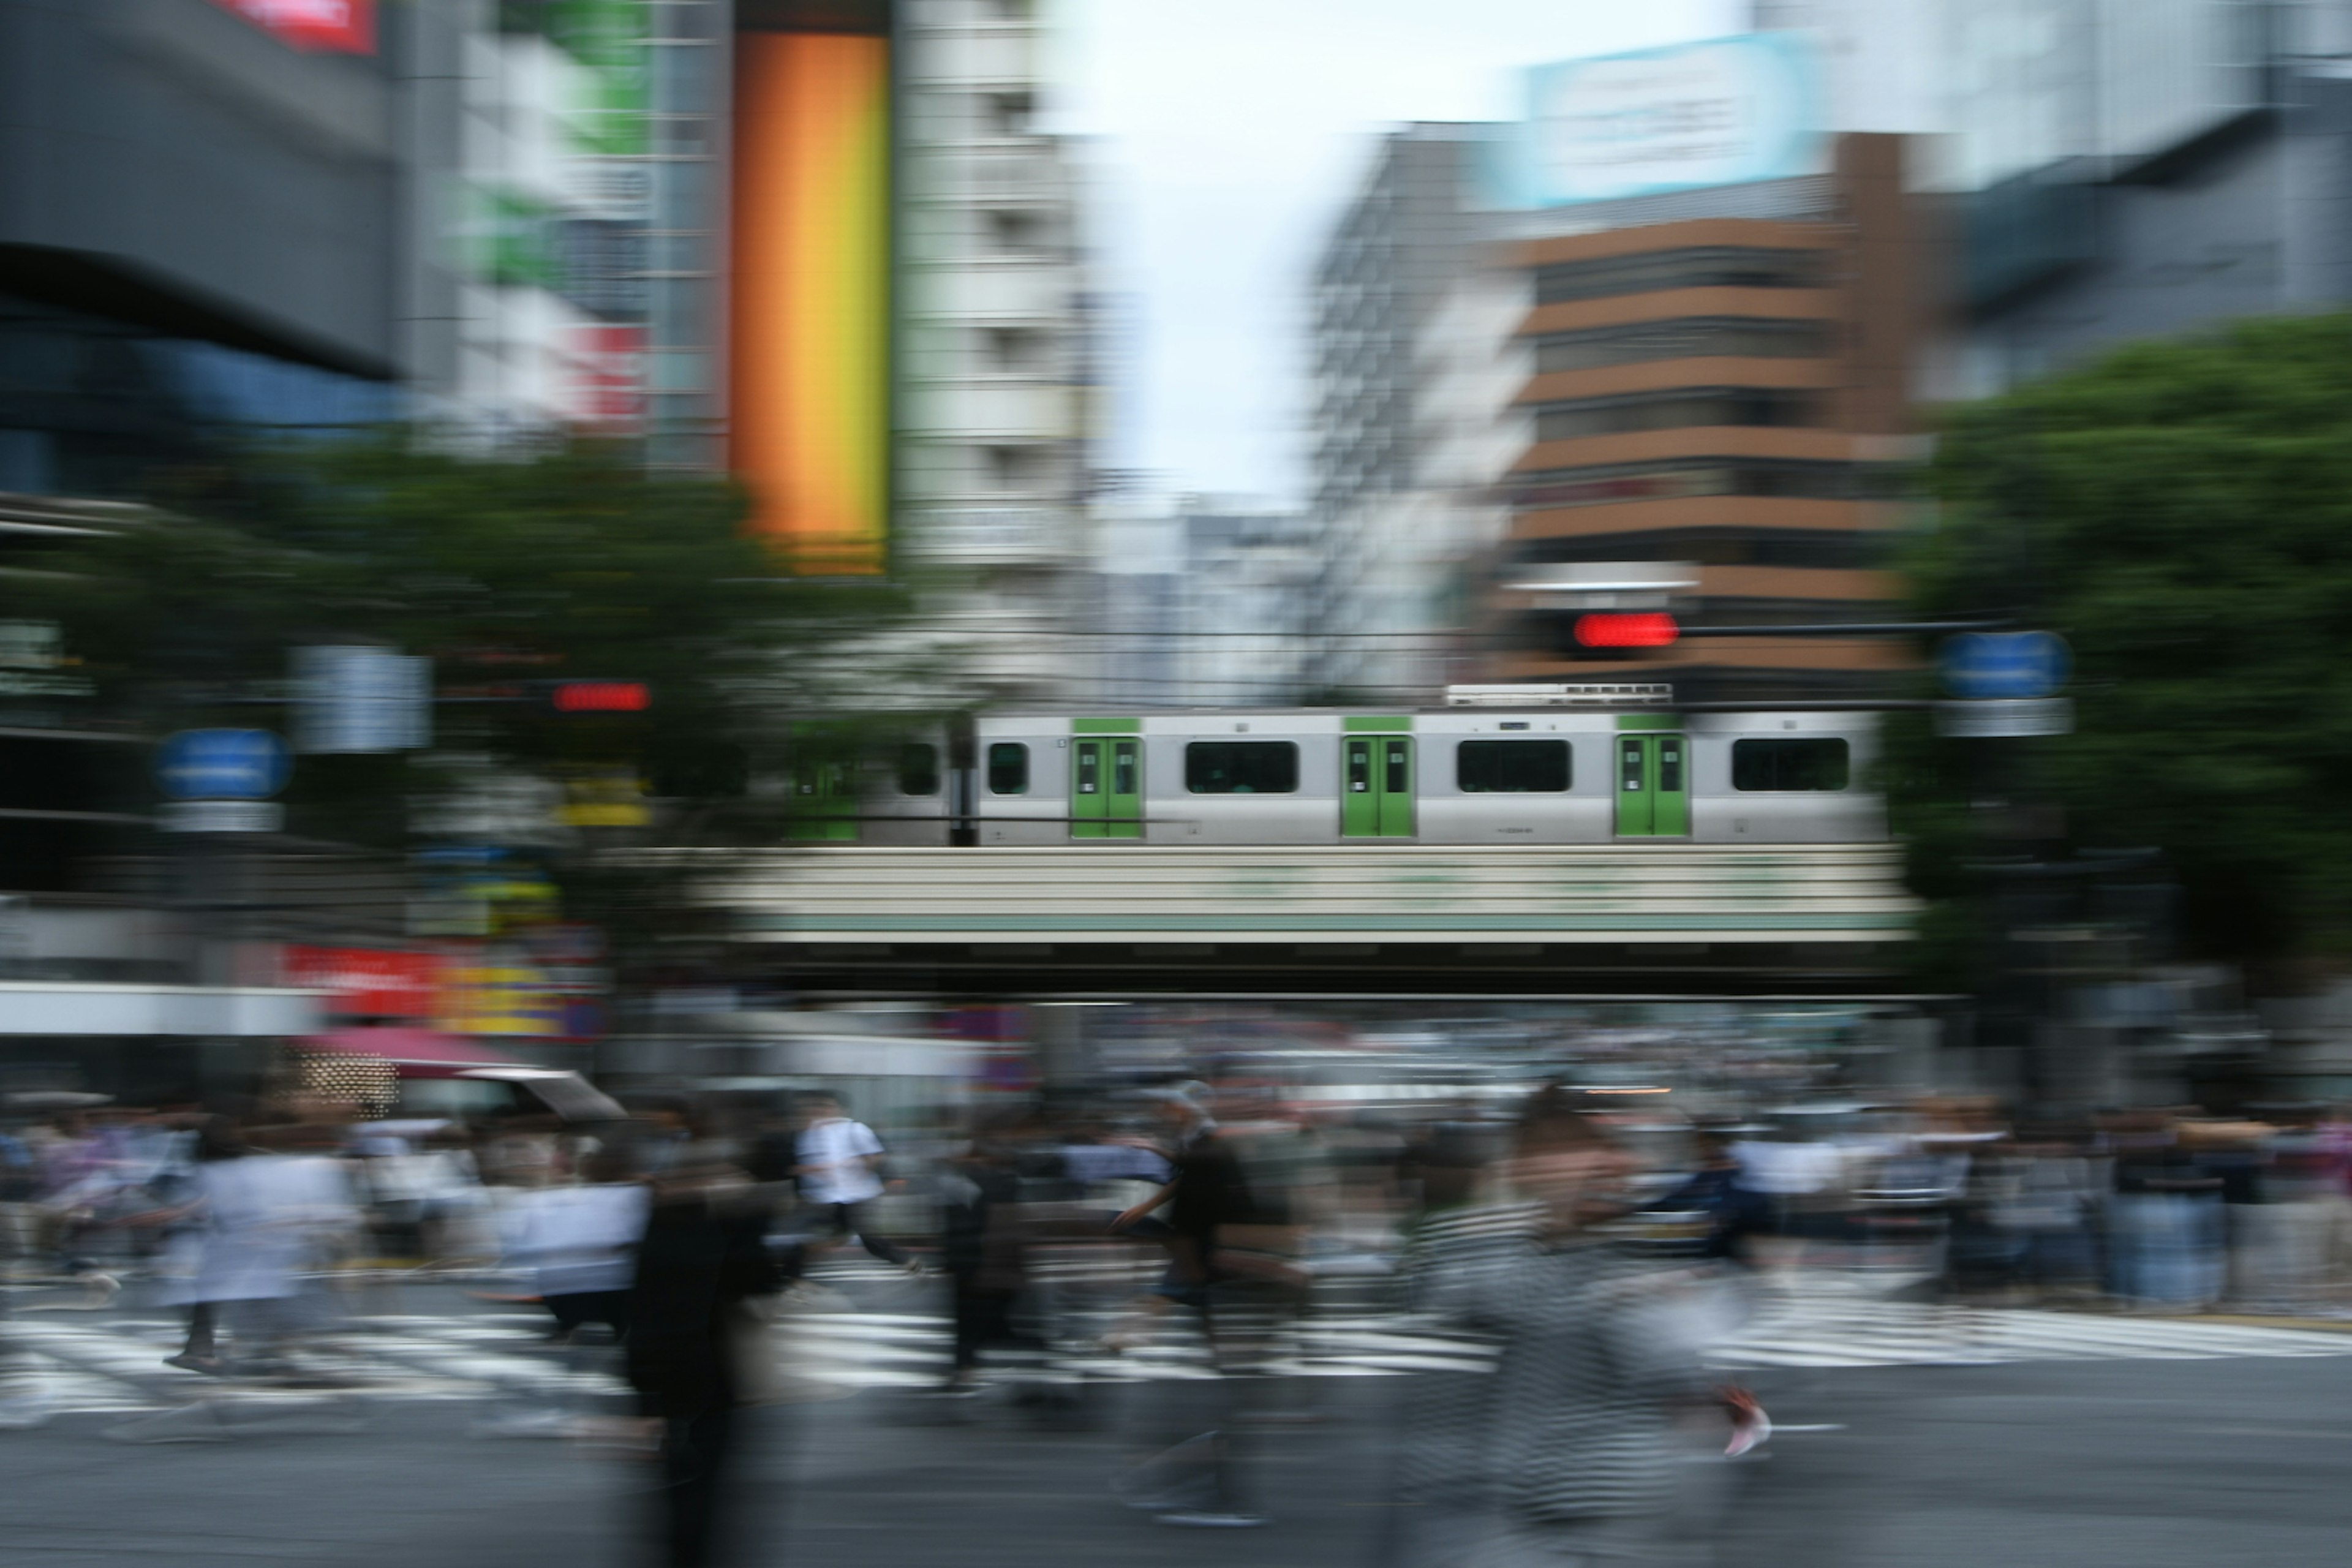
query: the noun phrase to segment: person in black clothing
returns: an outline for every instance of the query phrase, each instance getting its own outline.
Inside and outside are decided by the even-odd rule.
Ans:
[[[980,1353],[986,1345],[1019,1341],[1011,1316],[1024,1282],[1024,1259],[1018,1216],[1021,1185],[1013,1152],[985,1132],[954,1165],[942,1186],[942,1262],[952,1282],[955,1327],[953,1371],[947,1385],[949,1392],[970,1392],[977,1387]]]
[[[642,1413],[662,1423],[660,1560],[675,1568],[698,1568],[722,1561],[726,1489],[746,1386],[758,1373],[740,1361],[747,1341],[757,1341],[747,1308],[749,1298],[782,1289],[784,1276],[765,1245],[766,1211],[740,1173],[688,1148],[658,1179],[629,1300],[628,1377],[640,1397]]]

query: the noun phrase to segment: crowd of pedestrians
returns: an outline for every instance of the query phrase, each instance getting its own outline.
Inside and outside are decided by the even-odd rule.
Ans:
[[[748,1405],[792,1395],[777,1321],[847,1300],[820,1282],[861,1251],[907,1289],[943,1295],[954,1325],[933,1394],[965,1401],[1002,1390],[1017,1405],[1087,1420],[1087,1367],[1194,1346],[1203,1372],[1124,1412],[1118,1496],[1169,1527],[1247,1528],[1269,1513],[1253,1447],[1266,1427],[1318,1415],[1287,1376],[1318,1306],[1352,1292],[1490,1352],[1492,1371],[1418,1377],[1393,1434],[1407,1523],[1389,1545],[1401,1567],[1674,1560],[1720,1506],[1696,1458],[1752,1454],[1770,1426],[1753,1394],[1706,1377],[1704,1350],[1779,1279],[1809,1268],[1890,1268],[1957,1298],[2180,1310],[2222,1306],[2335,1312],[2352,1258],[2352,1128],[2315,1108],[2278,1107],[2260,1120],[2132,1110],[2067,1125],[2012,1125],[1983,1101],[1809,1107],[1739,1122],[1637,1115],[1623,1099],[1566,1088],[1369,1113],[1303,1110],[1269,1083],[1191,1081],[988,1108],[920,1164],[900,1157],[831,1093],[792,1101],[646,1100],[624,1122],[371,1121],[325,1102],[220,1108],[23,1107],[0,1139],[0,1194],[18,1281],[47,1280],[96,1304],[126,1289],[184,1313],[186,1338],[166,1364],[198,1380],[331,1382],[339,1330],[383,1281],[441,1278],[541,1310],[549,1347],[573,1371],[610,1370],[630,1404],[505,1389],[478,1431],[586,1436],[659,1466],[657,1551],[670,1563],[719,1562]]]

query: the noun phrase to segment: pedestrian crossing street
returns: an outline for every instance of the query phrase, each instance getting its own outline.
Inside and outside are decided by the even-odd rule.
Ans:
[[[1895,1300],[1853,1284],[1832,1281],[1769,1295],[1743,1325],[1715,1342],[1707,1359],[1723,1370],[2352,1355],[2352,1332],[2256,1326],[2201,1320],[1947,1306]],[[383,1314],[350,1319],[317,1339],[302,1359],[302,1381],[318,1399],[489,1401],[509,1405],[574,1405],[616,1392],[612,1352],[557,1351],[544,1343],[545,1316],[521,1310],[441,1314]],[[0,1326],[0,1341],[16,1352],[0,1364],[0,1427],[13,1401],[37,1404],[46,1415],[166,1408],[209,1396],[233,1400],[251,1391],[162,1364],[179,1346],[183,1326],[166,1317],[20,1311]],[[929,1308],[937,1296],[931,1286],[857,1291],[856,1273],[836,1273],[830,1287],[786,1307],[772,1333],[787,1398],[832,1399],[866,1389],[928,1388],[940,1382],[950,1352],[951,1325],[938,1310],[867,1310],[860,1295],[889,1309]],[[1315,1315],[1291,1330],[1270,1370],[1304,1377],[1375,1376],[1485,1369],[1488,1352],[1402,1313]],[[1066,1382],[1199,1379],[1215,1376],[1206,1346],[1179,1317],[1160,1323],[1154,1342],[1116,1352],[1093,1347],[1002,1363],[1013,1374]]]

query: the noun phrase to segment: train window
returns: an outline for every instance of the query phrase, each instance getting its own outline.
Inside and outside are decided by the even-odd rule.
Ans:
[[[1187,791],[1195,794],[1290,794],[1297,789],[1297,747],[1290,742],[1204,742],[1187,744],[1185,760]]]
[[[996,795],[1020,795],[1027,793],[1029,785],[1029,758],[1027,745],[1015,742],[996,742],[989,745],[987,759],[987,783],[990,793]]]
[[[929,796],[938,794],[940,783],[937,746],[925,742],[909,742],[900,748],[898,767],[898,786],[900,794],[911,796]]]
[[[1752,792],[1836,791],[1847,788],[1850,776],[1850,744],[1845,739],[1777,739],[1738,740],[1733,746],[1732,782],[1735,791]]]
[[[1563,740],[1517,740],[1509,741],[1464,741],[1456,751],[1457,787],[1464,793],[1559,793],[1570,790],[1571,783],[1571,755],[1569,742]]]

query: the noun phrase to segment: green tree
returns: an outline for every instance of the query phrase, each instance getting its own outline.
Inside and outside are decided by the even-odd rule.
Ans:
[[[2059,804],[2075,847],[2159,847],[2181,879],[2187,941],[2203,955],[2258,962],[2335,958],[2352,945],[2352,315],[2250,321],[2197,339],[2147,343],[1954,414],[1932,472],[1941,516],[1909,555],[1915,608],[1927,616],[1999,611],[2063,633],[2075,652],[2075,732],[2034,742],[1936,741],[1920,717],[1893,726],[1889,783],[1900,827],[1913,842],[1914,886],[1932,898],[1953,898],[1969,886],[1964,862],[1984,845],[1970,802],[1988,789],[1969,746],[2019,747],[2000,766],[2005,793]],[[1955,902],[1930,920],[1930,936],[1967,939],[1968,913]]]
[[[205,724],[290,725],[281,695],[292,648],[304,643],[378,643],[435,660],[434,746],[426,753],[301,757],[287,795],[289,830],[312,837],[395,850],[414,841],[414,808],[487,776],[561,782],[597,774],[642,777],[656,798],[656,820],[642,832],[588,830],[556,856],[564,879],[590,904],[658,905],[646,879],[589,851],[607,846],[769,844],[781,836],[788,795],[749,786],[781,771],[793,726],[814,714],[869,710],[892,698],[890,672],[842,652],[872,642],[904,613],[904,595],[887,585],[793,578],[743,527],[744,498],[729,483],[651,476],[627,447],[588,440],[557,442],[523,458],[472,458],[398,432],[362,441],[271,452],[187,479],[152,521],[67,548],[42,563],[55,574],[17,579],[25,612],[59,622],[102,710],[153,733]],[[653,700],[645,712],[557,717],[531,700],[534,682],[571,678],[646,681]]]

